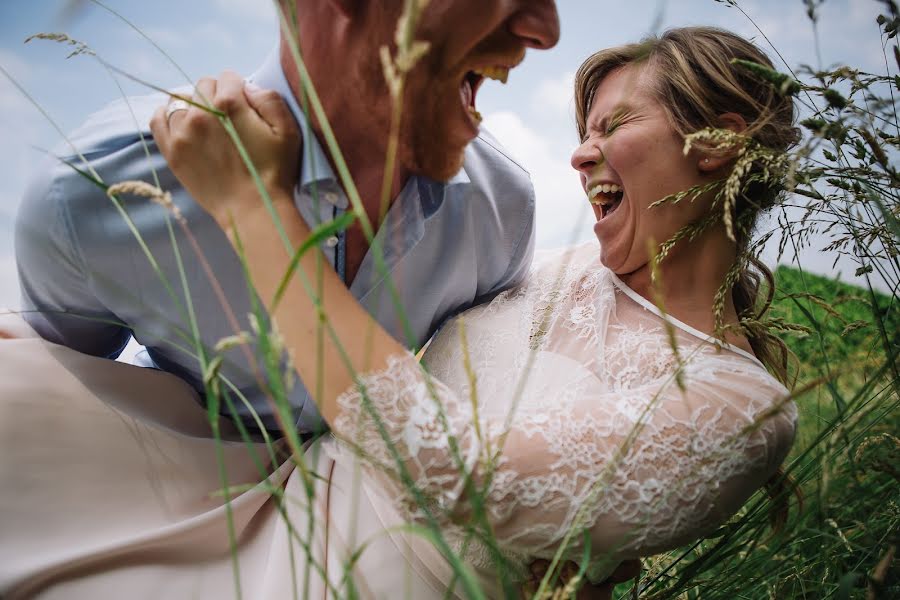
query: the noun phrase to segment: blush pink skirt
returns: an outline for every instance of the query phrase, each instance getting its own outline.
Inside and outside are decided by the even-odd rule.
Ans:
[[[113,599],[246,598],[252,599],[335,598],[348,596],[351,584],[360,598],[444,598],[453,576],[442,556],[419,534],[400,519],[389,500],[360,477],[358,464],[335,464],[328,447],[336,442],[327,435],[304,448],[303,456],[286,460],[285,446],[277,441],[273,448],[240,440],[231,422],[221,421],[222,441],[216,441],[195,390],[171,374],[87,356],[40,339],[18,316],[0,316],[0,331],[13,339],[0,339],[0,599]]]

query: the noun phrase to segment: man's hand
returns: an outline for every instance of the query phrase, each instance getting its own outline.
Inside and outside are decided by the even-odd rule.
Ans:
[[[602,582],[595,585],[588,583],[580,588],[576,596],[577,600],[612,600],[613,589],[616,585],[638,577],[641,571],[641,564],[639,559],[623,561],[608,578]],[[523,588],[523,598],[530,598],[535,594],[541,581],[545,575],[550,565],[550,561],[544,560],[536,560],[529,567],[531,575]],[[559,581],[564,583],[570,580],[578,571],[578,566],[570,561],[563,564],[560,573]]]

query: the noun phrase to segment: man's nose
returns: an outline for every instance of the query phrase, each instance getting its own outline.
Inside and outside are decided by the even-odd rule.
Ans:
[[[538,49],[549,49],[556,45],[559,39],[560,31],[560,25],[555,0],[523,0],[522,6],[511,18],[509,22],[509,31],[518,38],[528,47]]]

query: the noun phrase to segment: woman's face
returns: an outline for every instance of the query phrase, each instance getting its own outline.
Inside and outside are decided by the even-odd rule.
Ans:
[[[573,154],[571,164],[581,175],[582,185],[590,200],[597,220],[594,229],[600,242],[602,263],[619,275],[631,274],[648,264],[648,240],[657,245],[671,238],[679,229],[696,220],[708,209],[709,200],[683,201],[673,205],[669,203],[650,209],[651,204],[671,194],[686,190],[707,181],[700,169],[699,159],[694,153],[684,154],[682,137],[675,132],[664,109],[652,93],[653,69],[644,65],[629,65],[612,71],[597,86],[587,121],[585,137]]]

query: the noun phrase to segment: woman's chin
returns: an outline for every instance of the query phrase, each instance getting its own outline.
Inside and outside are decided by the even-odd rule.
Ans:
[[[627,252],[623,252],[617,249],[613,240],[609,240],[607,236],[596,235],[600,246],[599,253],[599,259],[602,265],[616,274],[619,275],[627,272],[629,257]]]
[[[602,243],[601,241],[600,261],[603,266],[619,276],[623,265],[620,260],[617,260],[615,256],[609,254],[611,253],[604,252]]]

